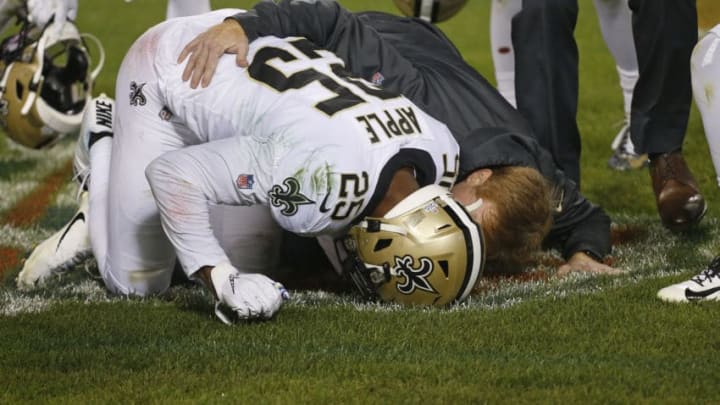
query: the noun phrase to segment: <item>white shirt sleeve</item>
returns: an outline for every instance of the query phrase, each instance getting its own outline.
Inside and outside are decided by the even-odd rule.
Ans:
[[[234,168],[230,166],[235,162],[252,165],[252,155],[241,144],[237,138],[231,138],[214,142],[193,146],[167,153],[153,161],[146,169],[146,175],[160,212],[163,229],[174,247],[185,272],[189,276],[204,266],[213,266],[229,260],[213,233],[210,225],[209,208],[211,204],[250,205],[258,202],[253,190],[244,190],[241,194],[235,187]]]

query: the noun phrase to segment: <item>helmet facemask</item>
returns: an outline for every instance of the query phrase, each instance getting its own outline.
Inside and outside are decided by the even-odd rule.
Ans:
[[[352,228],[344,244],[351,256],[345,263],[345,269],[364,296],[397,303],[442,306],[462,301],[467,297],[481,275],[484,265],[485,254],[482,233],[465,209],[452,199],[446,189],[433,185],[420,189],[403,200],[383,218],[367,218]]]

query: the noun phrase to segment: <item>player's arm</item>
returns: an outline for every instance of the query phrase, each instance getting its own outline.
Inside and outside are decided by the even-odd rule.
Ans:
[[[188,59],[183,75],[183,80],[190,80],[194,89],[201,83],[205,87],[209,84],[220,57],[225,53],[236,53],[238,65],[243,66],[247,65],[246,56],[249,42],[260,36],[274,35],[279,37],[296,36],[303,36],[322,48],[332,51],[345,61],[347,70],[360,77],[368,79],[381,70],[385,80],[384,87],[389,83],[397,83],[395,89],[423,86],[419,83],[409,83],[410,80],[422,80],[422,75],[416,74],[417,68],[394,48],[386,45],[375,30],[363,23],[357,15],[344,8],[335,1],[327,0],[308,1],[304,0],[286,0],[281,2],[263,1],[247,12],[238,14],[211,28],[188,43],[179,56],[178,62]]]
[[[322,47],[333,38],[335,26],[339,25],[352,14],[333,1],[285,1],[277,3],[270,1],[260,1],[253,9],[229,17],[222,23],[211,28],[186,45],[178,60],[181,61],[190,56],[182,80],[191,80],[191,85],[194,89],[200,82],[205,88],[210,82],[219,58],[225,53],[235,54],[238,66],[247,66],[248,43],[262,36],[272,35],[280,37],[303,36]]]
[[[247,199],[235,191],[231,168],[233,159],[242,160],[242,149],[232,138],[186,148],[167,153],[154,160],[146,169],[146,175],[160,213],[163,229],[173,246],[185,272],[189,277],[202,280],[219,301],[215,311],[219,318],[227,323],[230,319],[224,312],[220,304],[229,307],[239,319],[270,319],[287,297],[285,289],[278,283],[261,274],[243,274],[231,264],[211,229],[209,215],[209,207],[214,204],[248,204]]]
[[[558,270],[557,276],[563,276],[572,272],[586,272],[600,274],[618,274],[624,271],[603,264],[603,261],[611,251],[610,236],[610,219],[603,209],[586,199],[579,191],[575,183],[567,178],[562,171],[556,169],[552,164],[554,172],[551,176],[546,175],[556,186],[560,193],[553,217],[553,224],[549,234],[546,238],[546,244],[559,247],[566,262]]]
[[[595,262],[601,263],[611,250],[610,237],[610,218],[601,207],[586,199],[580,192],[576,184],[565,176],[565,174],[554,166],[548,152],[538,147],[538,165],[542,173],[556,186],[559,193],[551,230],[546,240],[548,244],[559,246],[564,257],[568,262],[578,264],[587,260],[579,260],[590,258]],[[576,255],[582,252],[582,256]]]

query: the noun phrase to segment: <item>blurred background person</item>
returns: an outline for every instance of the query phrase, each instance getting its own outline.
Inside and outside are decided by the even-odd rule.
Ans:
[[[641,168],[647,165],[647,155],[636,153],[630,137],[630,113],[633,91],[638,75],[637,60],[633,41],[628,40],[632,35],[631,14],[626,0],[594,0],[595,6],[604,40],[614,59],[619,77],[619,83],[622,91],[624,116],[619,130],[611,143],[612,154],[608,161],[608,166],[618,171]],[[491,48],[498,91],[514,106],[517,106],[515,91],[515,55],[513,49],[511,34],[512,19],[522,8],[522,0],[492,0],[490,29],[491,37]]]

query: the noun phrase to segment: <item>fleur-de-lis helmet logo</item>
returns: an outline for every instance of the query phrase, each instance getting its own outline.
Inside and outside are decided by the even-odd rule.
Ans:
[[[437,292],[428,281],[427,278],[432,272],[434,267],[432,261],[427,257],[419,257],[419,267],[413,267],[414,263],[413,257],[409,255],[401,257],[395,256],[395,265],[393,269],[395,274],[405,279],[402,283],[397,283],[397,288],[399,292],[407,295],[411,294],[417,289],[437,294]]]

